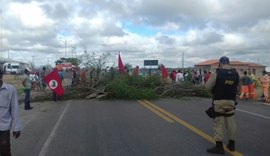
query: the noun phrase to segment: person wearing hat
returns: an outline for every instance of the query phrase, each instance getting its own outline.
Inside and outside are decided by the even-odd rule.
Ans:
[[[16,88],[11,85],[4,83],[2,79],[3,75],[2,69],[0,67],[0,155],[3,156],[9,156],[11,155],[10,146],[10,132],[12,129],[12,134],[15,139],[17,139],[20,135],[20,133],[22,128],[19,113],[19,107]]]
[[[32,87],[31,83],[32,83],[30,79],[30,75],[29,77],[30,74],[28,69],[25,69],[25,73],[24,78],[22,82],[22,84],[24,88],[25,97],[24,101],[25,105],[25,110],[31,110],[33,107],[30,106],[30,97],[31,85]]]
[[[215,113],[215,117],[213,121],[214,127],[214,138],[216,142],[216,146],[212,148],[207,149],[207,153],[221,154],[225,154],[223,146],[223,142],[224,138],[223,129],[226,128],[228,135],[229,142],[226,147],[231,151],[235,151],[236,127],[234,116],[235,105],[236,101],[236,95],[239,90],[241,86],[240,81],[240,77],[237,71],[229,66],[230,62],[228,57],[224,56],[219,59],[219,66],[216,71],[211,74],[208,80],[205,85],[207,89],[211,90],[214,96],[213,101],[213,105]]]

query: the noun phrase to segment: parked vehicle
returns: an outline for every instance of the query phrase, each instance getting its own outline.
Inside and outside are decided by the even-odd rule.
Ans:
[[[21,68],[19,63],[15,62],[7,62],[6,63],[5,62],[3,66],[4,70],[5,73],[16,74],[22,74],[23,73],[23,69]]]

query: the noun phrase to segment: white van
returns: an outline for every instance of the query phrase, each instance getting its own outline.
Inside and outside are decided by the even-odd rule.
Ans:
[[[3,67],[5,72],[7,73],[14,74],[22,74],[23,70],[20,68],[20,64],[16,62],[7,62],[5,63],[4,63]]]

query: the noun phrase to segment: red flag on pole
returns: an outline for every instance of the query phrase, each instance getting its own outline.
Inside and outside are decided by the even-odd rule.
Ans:
[[[122,62],[122,60],[119,52],[118,57],[118,67],[121,73],[124,73],[125,72],[125,68]]]
[[[161,64],[161,68],[162,76],[163,79],[167,79],[168,77],[168,73],[166,69],[163,64]]]
[[[64,88],[62,87],[62,83],[59,75],[57,69],[55,69],[45,77],[44,80],[51,90],[53,91],[59,96],[63,95],[64,91]]]

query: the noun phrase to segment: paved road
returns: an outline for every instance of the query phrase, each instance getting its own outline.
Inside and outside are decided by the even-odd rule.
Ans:
[[[34,110],[28,111],[21,111],[24,128],[22,135],[18,140],[12,140],[12,152],[14,156],[119,156],[177,156],[181,155],[200,156],[208,155],[205,150],[214,145],[212,135],[212,121],[204,114],[204,110],[210,106],[211,99],[199,98],[184,98],[182,99],[163,99],[152,101],[126,101],[116,100],[112,101],[84,100],[72,100],[59,103],[49,102],[37,103],[33,103]],[[238,127],[237,152],[233,153],[226,152],[226,155],[268,156],[270,152],[269,146],[270,138],[270,106],[254,102],[244,101],[240,101],[236,112],[236,116]]]

